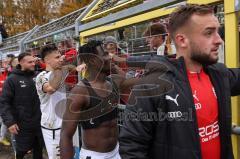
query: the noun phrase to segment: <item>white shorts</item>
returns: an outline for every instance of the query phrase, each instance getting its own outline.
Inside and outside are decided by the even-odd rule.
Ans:
[[[61,129],[56,130],[52,131],[54,130],[50,130],[43,128],[42,127],[42,132],[45,144],[47,150],[48,156],[49,159],[60,159],[59,153],[60,155],[59,149],[60,139],[60,135]]]
[[[80,155],[80,159],[121,159],[121,158],[119,154],[119,145],[118,142],[115,148],[115,149],[110,152],[104,153],[97,152],[84,149],[85,148],[81,148]]]

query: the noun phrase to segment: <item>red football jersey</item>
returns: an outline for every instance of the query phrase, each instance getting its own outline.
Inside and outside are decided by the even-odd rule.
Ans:
[[[194,100],[196,112],[197,114],[197,120],[199,132],[201,146],[202,158],[205,159],[220,159],[220,138],[219,134],[218,115],[218,105],[216,93],[214,88],[208,75],[207,75],[202,69],[200,73],[198,73],[188,72],[188,76],[190,83]]]

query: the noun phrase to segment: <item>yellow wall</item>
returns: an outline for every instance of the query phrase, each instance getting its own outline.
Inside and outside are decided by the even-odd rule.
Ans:
[[[238,22],[238,14],[234,12],[234,0],[224,0],[225,18],[225,48],[226,54],[225,52],[226,64],[229,67],[239,67],[239,51]],[[239,97],[235,97],[233,98],[232,99],[232,115],[233,115],[232,119],[234,124],[240,125],[239,115],[240,111],[239,106]],[[232,138],[234,155],[236,159],[240,159],[240,149],[239,145],[240,139],[238,136],[232,134]]]
[[[123,27],[135,24],[153,19],[165,16],[170,14],[175,8],[170,8],[172,9],[159,9],[155,10],[145,13],[135,16],[122,20],[115,22],[110,25],[101,26],[96,28],[81,32],[80,36],[83,37],[94,35],[108,31],[117,29]],[[206,4],[212,3],[221,2],[221,0],[188,0],[188,3]]]

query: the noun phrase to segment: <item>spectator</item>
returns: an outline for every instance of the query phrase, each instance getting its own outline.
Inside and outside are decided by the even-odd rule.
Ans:
[[[104,38],[104,49],[110,54],[121,54],[121,51],[118,47],[118,43],[115,37],[111,36],[108,36]]]
[[[7,133],[7,129],[6,125],[2,122],[2,118],[0,117],[1,128],[0,133],[0,143],[1,143],[6,146],[10,146],[10,142],[8,141],[6,137]],[[2,90],[3,84],[5,81],[7,77],[8,76],[9,76],[11,72],[8,71],[4,69],[4,70],[5,71],[1,72],[0,79],[0,94],[2,94]],[[8,68],[12,68],[10,69],[11,71],[16,68],[16,66],[18,63],[18,59],[14,57],[11,54],[8,60],[11,60],[8,63]]]
[[[8,38],[8,35],[5,28],[3,24],[0,24],[0,33],[2,37],[2,39]]]
[[[104,48],[109,54],[112,59],[111,62],[112,62],[122,69],[126,74],[126,77],[130,77],[130,78],[134,76],[133,74],[135,74],[134,71],[128,71],[128,66],[127,68],[126,60],[128,56],[119,46],[117,41],[115,37],[111,36],[107,36],[104,40]],[[130,89],[128,90],[123,90],[125,91],[121,93],[121,102],[122,104],[126,104],[127,103],[130,91]]]
[[[15,68],[16,70],[17,65],[19,64],[18,59],[17,57],[12,57],[14,58],[11,58],[8,65],[7,76],[9,76],[12,72]]]
[[[13,68],[11,67],[10,63],[13,59],[14,58],[16,57],[12,54],[8,54],[6,60],[7,67],[6,70],[8,74],[12,72]]]
[[[2,122],[2,118],[0,117],[1,128],[0,133],[0,143],[6,146],[10,146],[10,142],[8,141],[6,137],[7,133],[7,129],[6,125]],[[5,70],[1,70],[0,77],[0,96],[2,93],[2,88],[5,81],[7,77],[7,73],[6,75]]]
[[[2,93],[2,88],[5,81],[7,77],[6,65],[2,66],[4,65],[2,65],[0,72],[0,96]],[[1,60],[1,64],[3,64],[2,62]]]
[[[35,48],[31,51],[31,55],[35,58],[35,74],[37,75],[41,72],[46,69],[46,65],[45,64],[40,57],[39,51],[39,47],[36,48]]]
[[[164,25],[160,23],[154,23],[145,30],[144,35],[146,38],[146,40],[150,47],[151,51],[157,51],[157,54],[160,55],[167,55],[167,49],[165,41],[166,40],[165,38],[167,33],[166,29]]]
[[[75,48],[73,46],[71,41],[69,40],[64,40],[66,41],[62,41],[59,46],[60,49],[59,49],[62,55],[65,55],[65,62],[75,65],[77,65],[77,52]],[[78,81],[76,72],[70,72],[65,81],[65,84],[66,82],[67,86],[69,86],[68,90],[70,90],[76,83],[77,85],[77,81]]]
[[[10,65],[12,69],[16,69],[17,65],[19,64],[18,59],[19,58],[15,57],[10,61]]]
[[[4,24],[0,24],[0,47],[2,45],[3,39],[7,38],[8,36],[6,31],[3,25]]]
[[[0,112],[4,123],[8,128],[11,134],[15,134],[16,144],[16,159],[23,159],[25,155],[28,151],[33,149],[33,159],[42,159],[42,137],[40,123],[41,115],[40,108],[40,104],[39,100],[33,79],[34,75],[34,65],[35,67],[34,58],[30,54],[26,53],[21,53],[18,58],[19,64],[15,70],[11,74],[7,79],[4,84],[2,95],[0,99]]]

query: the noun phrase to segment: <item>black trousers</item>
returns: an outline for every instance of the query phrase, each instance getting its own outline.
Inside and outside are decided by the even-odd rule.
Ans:
[[[33,158],[34,159],[42,159],[42,151],[43,145],[41,139],[37,137],[34,138],[34,143],[32,148]],[[23,159],[25,155],[26,155],[28,151],[18,151],[17,149],[16,154],[16,159]]]
[[[41,130],[39,127],[37,130],[20,132],[19,134],[15,136],[16,140],[16,159],[23,159],[25,155],[26,155],[29,150],[31,150],[33,154],[33,159],[42,159],[42,156],[43,142],[44,144],[43,140]]]

